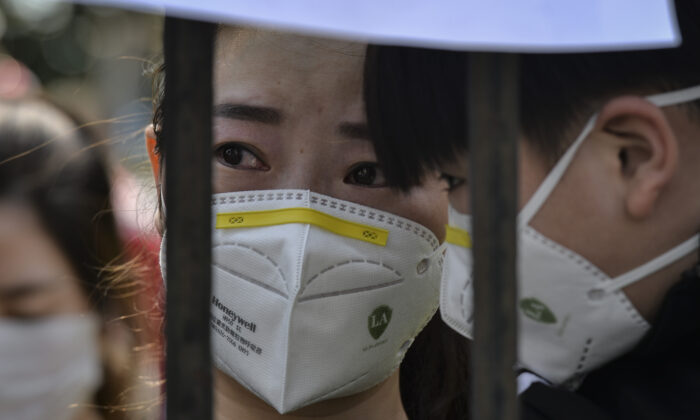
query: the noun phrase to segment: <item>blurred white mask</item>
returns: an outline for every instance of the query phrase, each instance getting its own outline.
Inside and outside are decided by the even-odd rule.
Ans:
[[[0,319],[0,419],[17,420],[69,420],[76,417],[92,399],[102,380],[102,369],[98,345],[99,321],[95,315],[63,315],[37,321],[20,321]]]
[[[471,246],[471,216],[457,211],[450,205],[446,239],[447,247],[441,284],[440,305],[441,316],[445,323],[465,337],[471,339],[473,335],[473,295],[472,272],[473,262]]]

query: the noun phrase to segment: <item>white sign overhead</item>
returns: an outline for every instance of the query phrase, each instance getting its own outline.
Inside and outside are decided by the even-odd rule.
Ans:
[[[680,42],[672,2],[666,0],[312,0],[74,0],[83,3],[120,7],[223,23],[241,23],[334,37],[338,37],[383,43],[475,50],[527,52],[553,52],[609,50],[672,47]]]

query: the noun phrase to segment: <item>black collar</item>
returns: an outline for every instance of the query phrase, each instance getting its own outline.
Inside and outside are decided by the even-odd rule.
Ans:
[[[664,353],[672,349],[678,350],[679,347],[686,347],[690,344],[688,339],[696,344],[695,349],[700,345],[700,263],[694,267],[684,272],[680,281],[671,288],[666,295],[651,328],[642,340],[632,351],[629,355],[633,357],[644,358],[656,357],[659,353]]]

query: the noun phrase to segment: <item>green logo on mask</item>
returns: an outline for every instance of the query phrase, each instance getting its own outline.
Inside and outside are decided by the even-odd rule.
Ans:
[[[391,319],[392,314],[392,310],[389,306],[385,305],[381,305],[373,310],[373,312],[369,315],[368,320],[368,329],[370,334],[375,340],[379,338],[383,333],[386,329]]]
[[[538,322],[549,324],[553,324],[557,322],[555,315],[552,312],[546,305],[536,298],[525,298],[520,301],[520,308],[525,315],[526,316]]]

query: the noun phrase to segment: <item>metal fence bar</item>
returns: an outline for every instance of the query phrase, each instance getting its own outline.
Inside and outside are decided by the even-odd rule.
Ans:
[[[206,420],[212,417],[212,382],[210,345],[211,243],[211,155],[212,51],[214,28],[213,24],[167,17],[164,31],[164,53],[166,70],[163,132],[166,142],[162,150],[167,157],[165,164],[165,196],[167,215],[167,251],[166,386],[168,419]]]
[[[475,316],[475,325],[472,360],[472,412],[474,420],[515,420],[518,416],[514,367],[516,359],[516,238],[517,192],[518,79],[518,56],[513,54],[485,53],[470,53],[468,72],[468,130],[471,168],[470,185],[472,194]]]

